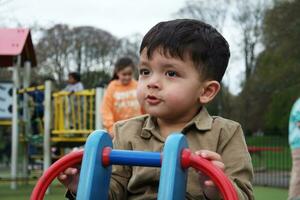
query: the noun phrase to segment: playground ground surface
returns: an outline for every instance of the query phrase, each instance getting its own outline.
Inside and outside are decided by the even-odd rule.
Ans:
[[[34,187],[34,183],[30,183],[27,185],[20,185],[16,191],[10,189],[10,184],[7,182],[0,182],[0,191],[1,199],[10,200],[28,200],[33,187]],[[255,197],[256,200],[283,200],[287,199],[288,191],[287,189],[278,188],[262,187],[254,187],[254,191]],[[50,194],[46,195],[45,200],[51,200],[64,199],[63,196],[64,198],[65,189],[58,182],[54,182],[52,185]]]

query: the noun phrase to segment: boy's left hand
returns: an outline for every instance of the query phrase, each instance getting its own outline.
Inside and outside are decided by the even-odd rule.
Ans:
[[[200,172],[198,172],[199,174],[199,178],[201,186],[206,197],[210,199],[220,199],[220,195],[218,189],[215,185],[212,180],[208,179],[210,178],[204,174]],[[217,153],[212,151],[206,150],[199,150],[195,152],[195,154],[203,158],[210,160],[213,165],[223,171],[224,171],[225,167],[224,162],[223,164],[221,156]]]

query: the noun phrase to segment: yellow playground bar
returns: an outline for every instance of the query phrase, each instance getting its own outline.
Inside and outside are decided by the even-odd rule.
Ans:
[[[38,159],[42,160],[44,170],[48,168],[51,164],[53,159],[57,159],[57,157],[53,157],[52,147],[59,148],[61,154],[59,157],[63,155],[65,147],[72,148],[72,147],[84,144],[89,134],[96,129],[102,129],[102,122],[100,112],[100,108],[102,97],[104,92],[103,88],[88,89],[77,92],[68,92],[64,91],[52,92],[52,81],[46,81],[44,85],[33,87],[29,87],[16,90],[15,95],[24,95],[21,99],[16,97],[13,102],[14,116],[11,121],[2,121],[0,125],[10,125],[17,130],[18,139],[21,148],[25,148],[29,145],[36,145],[42,147],[42,153],[39,155],[28,155],[28,159]],[[34,135],[30,129],[31,118],[27,116],[31,116],[34,104],[30,103],[29,99],[24,97],[28,96],[29,92],[34,92],[36,91],[42,92],[44,95],[44,101],[43,105],[44,109],[44,116],[39,122],[39,131],[38,135]],[[16,110],[23,110],[23,118]],[[27,177],[26,173],[22,177]],[[27,165],[28,161],[23,164]],[[14,148],[19,148],[18,145]],[[28,150],[22,152],[28,152]]]
[[[79,92],[73,93],[63,91],[54,93],[52,94],[53,100],[53,129],[51,132],[51,141],[56,142],[85,142],[86,138],[95,128],[95,115],[97,111],[95,103],[95,88],[90,90],[84,90]]]

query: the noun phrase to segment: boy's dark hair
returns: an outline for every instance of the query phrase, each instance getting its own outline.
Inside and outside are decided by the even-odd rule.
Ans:
[[[80,79],[80,74],[76,72],[70,72],[68,75],[72,77],[74,77],[72,78],[78,82],[80,82],[81,78]]]
[[[148,58],[151,58],[154,51],[160,47],[164,56],[169,55],[184,60],[188,55],[201,74],[201,78],[221,81],[227,67],[230,55],[229,46],[227,42],[221,34],[213,27],[201,21],[189,19],[177,19],[172,21],[161,22],[156,25],[144,36],[140,49],[140,54],[147,47],[147,54]]]
[[[111,80],[111,81],[114,80],[118,79],[117,73],[127,67],[130,66],[134,69],[135,66],[133,60],[131,58],[127,57],[123,57],[119,59],[118,59],[116,63],[115,64],[114,69],[113,76]]]

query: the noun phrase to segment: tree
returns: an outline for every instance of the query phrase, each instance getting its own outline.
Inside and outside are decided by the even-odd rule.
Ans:
[[[190,0],[186,2],[185,6],[178,11],[177,15],[201,20],[206,22],[216,27],[218,31],[223,32],[224,26],[226,20],[235,22],[238,26],[238,30],[240,31],[241,38],[239,38],[239,44],[242,50],[245,63],[245,78],[244,83],[247,81],[253,72],[255,67],[257,56],[259,53],[259,48],[261,43],[260,39],[261,39],[262,22],[264,17],[265,10],[270,5],[270,1],[262,0],[256,0],[252,1],[244,0],[237,1],[223,0],[217,0],[213,1],[205,0]]]
[[[245,130],[246,133],[249,133],[257,131],[255,122],[258,120],[251,121],[257,114],[257,110],[253,109],[253,102],[255,102],[255,96],[248,91],[253,90],[249,85],[250,80],[254,73],[259,53],[263,50],[263,45],[261,41],[264,16],[267,9],[270,4],[265,0],[258,0],[252,1],[242,0],[235,2],[236,8],[233,13],[233,20],[236,25],[238,25],[238,31],[240,31],[240,36],[239,45],[241,49],[245,69],[244,78],[242,82],[242,90],[238,97],[238,102],[240,112],[238,117]]]
[[[114,54],[119,55],[119,58],[124,56],[129,57],[132,59],[135,64],[138,64],[139,60],[139,50],[142,38],[142,35],[138,34],[135,34],[125,38],[121,38],[119,41],[119,47]],[[134,75],[137,79],[138,77],[138,72],[139,71],[135,70]]]
[[[61,87],[67,74],[71,71],[76,71],[83,75],[82,78],[82,82],[89,87],[94,87],[101,82],[107,82],[107,76],[112,72],[115,61],[122,56],[129,56],[137,62],[139,46],[141,36],[137,35],[133,35],[132,37],[119,39],[112,35],[108,32],[94,27],[88,26],[71,27],[65,24],[57,24],[47,29],[42,29],[40,33],[41,36],[36,46],[36,50],[40,68],[40,73],[43,75],[52,73]]]
[[[123,56],[128,56],[133,59],[133,60],[136,64],[139,60],[139,50],[142,39],[143,36],[139,34],[135,34],[125,38],[121,38],[119,41],[119,47],[117,50],[116,54]]]
[[[85,26],[72,28],[64,24],[57,24],[50,28],[43,31],[42,36],[36,46],[37,55],[41,68],[41,72],[45,74],[54,74],[60,85],[62,85],[67,74],[71,71],[77,71],[86,74],[86,81],[95,81],[90,79],[89,80],[89,75],[95,71],[109,71],[112,64],[116,56],[113,52],[119,47],[118,39],[107,32],[97,28]],[[93,83],[86,83],[91,85]]]
[[[82,26],[80,27],[76,27],[72,29],[73,50],[71,54],[75,62],[76,70],[77,72],[82,73],[82,81],[87,88],[92,87],[98,86],[100,84],[107,83],[109,78],[109,73],[116,57],[114,53],[115,49],[119,49],[119,43],[118,39],[113,36],[109,33],[105,31],[92,27],[86,26]]]
[[[262,28],[262,24],[264,17],[265,11],[268,7],[268,1],[264,0],[259,0],[251,1],[245,0],[236,1],[237,10],[234,14],[233,19],[236,24],[240,27],[241,37],[240,44],[243,54],[245,66],[245,78],[244,82],[247,82],[253,72],[255,68],[256,62],[257,57],[259,53],[259,45],[261,44]]]
[[[223,31],[224,23],[226,19],[229,12],[228,13],[229,10],[230,0],[216,0],[212,1],[206,0],[189,0],[185,3],[184,7],[179,10],[176,14],[177,16],[184,17],[201,20],[205,22],[214,26],[217,30],[221,32]]]
[[[257,123],[252,123],[251,129],[260,128],[268,132],[276,133],[278,134],[287,133],[288,118],[291,107],[295,99],[299,97],[300,85],[299,77],[300,75],[300,16],[299,12],[300,5],[300,1],[293,1],[289,2],[285,1],[280,1],[271,9],[267,10],[263,23],[263,34],[262,41],[265,47],[264,51],[258,56],[257,62],[254,70],[243,92],[247,93],[251,98],[249,106],[251,111],[249,117],[249,122],[254,121]]]
[[[299,47],[300,43],[300,15],[299,11],[300,5],[300,1],[281,1],[273,9],[268,11],[266,15],[264,30],[264,36],[263,40],[266,47],[265,53],[261,58],[270,60],[262,68],[272,68],[272,78],[266,82],[274,87],[270,90],[270,103],[264,116],[266,121],[266,128],[275,128],[286,133],[287,129],[289,113],[292,105],[297,98],[299,98],[300,84],[299,78],[300,74],[300,51]]]

